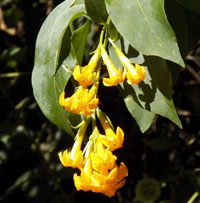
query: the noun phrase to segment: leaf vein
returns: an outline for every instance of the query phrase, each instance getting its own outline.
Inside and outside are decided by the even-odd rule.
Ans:
[[[143,14],[144,18],[145,21],[146,19],[147,25],[148,23],[150,27],[155,34],[158,39],[162,42],[162,40],[159,35],[158,35],[156,31],[147,17],[141,4],[140,0],[137,0],[137,5],[138,5],[140,9],[142,14]]]

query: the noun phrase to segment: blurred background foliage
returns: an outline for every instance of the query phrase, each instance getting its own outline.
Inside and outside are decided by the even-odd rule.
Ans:
[[[61,2],[57,0],[0,0],[0,102],[1,106],[0,129],[0,202],[11,202],[15,201],[45,203],[84,202],[107,202],[111,203],[148,202],[170,203],[199,202],[200,184],[200,70],[200,48],[198,44],[193,44],[190,54],[185,57],[186,68],[182,69],[175,85],[173,95],[176,108],[184,128],[180,129],[168,120],[159,116],[154,121],[152,127],[143,135],[126,108],[123,99],[119,96],[117,88],[107,88],[100,86],[99,95],[101,99],[101,109],[107,113],[115,125],[121,126],[126,135],[124,147],[116,152],[120,161],[124,161],[129,169],[129,175],[125,186],[117,192],[116,196],[110,199],[100,194],[95,194],[91,192],[77,192],[73,184],[73,174],[75,170],[63,167],[58,158],[58,152],[72,146],[73,138],[62,131],[48,121],[43,115],[33,97],[31,83],[31,73],[33,68],[35,43],[37,35],[42,23],[46,17],[57,4]],[[93,24],[92,29],[89,35],[84,60],[88,61],[88,54],[95,43],[99,32],[99,26]],[[116,111],[110,111],[114,105]],[[200,35],[195,37],[200,39]]]

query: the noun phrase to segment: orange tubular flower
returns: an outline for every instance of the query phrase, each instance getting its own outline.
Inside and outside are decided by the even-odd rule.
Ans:
[[[86,116],[87,116],[94,112],[94,110],[98,105],[99,101],[96,97],[97,90],[95,86],[93,85],[91,89],[89,90],[80,86],[77,90],[71,97],[67,98],[65,98],[65,94],[66,93],[62,92],[59,98],[59,102],[61,106],[62,106],[68,111],[70,111],[75,114],[82,114]]]
[[[107,135],[103,136],[105,135],[100,135],[98,139],[100,143],[101,141],[105,146],[109,148],[110,151],[113,151],[117,149],[122,147],[123,145],[124,138],[124,134],[123,130],[119,127],[118,126],[115,134],[114,132],[109,125],[104,125],[105,134]]]
[[[76,66],[74,70],[73,75],[75,80],[78,81],[79,85],[84,86],[82,87],[87,87],[93,84],[95,80],[96,76],[96,72],[94,72],[94,70],[96,67],[100,57],[100,51],[101,53],[100,45],[96,50],[94,54],[87,65],[81,69],[79,65]]]
[[[98,173],[94,171],[93,174],[94,178],[100,185],[104,186],[102,189],[101,193],[102,193],[107,196],[110,197],[114,196],[117,190],[122,187],[125,183],[125,177],[129,176],[128,175],[128,170],[125,164],[123,162],[119,165],[121,166],[114,165],[116,166],[110,171],[109,175],[105,176]]]
[[[88,191],[90,190],[94,192],[101,193],[109,197],[115,196],[115,192],[125,184],[125,177],[128,176],[128,172],[127,168],[124,163],[121,163],[120,167],[116,166],[110,172],[107,176],[100,174],[96,171],[94,171],[92,167],[91,160],[88,158],[83,169],[81,169],[81,175],[79,176],[76,174],[74,174],[74,182],[77,189],[78,190]]]
[[[83,165],[83,155],[81,149],[81,147],[84,135],[87,128],[89,119],[85,121],[80,128],[75,138],[75,142],[72,148],[71,152],[68,152],[68,150],[65,150],[64,153],[60,152],[59,152],[58,156],[59,155],[60,160],[63,165],[63,166],[68,167],[79,168],[81,169]]]
[[[120,60],[126,70],[127,78],[127,82],[130,84],[138,84],[143,80],[144,80],[146,73],[144,67],[137,64],[134,66],[130,61],[122,52],[114,43],[110,38],[109,40],[115,49],[116,53]]]
[[[92,190],[92,186],[91,183],[94,182],[95,182],[92,175],[93,172],[91,164],[91,160],[89,159],[87,159],[83,169],[81,171],[81,175],[79,176],[76,174],[74,174],[74,180],[75,188],[76,186],[77,190],[81,190],[86,191]],[[93,186],[94,188],[94,183]]]
[[[106,147],[108,147],[110,151],[114,151],[114,150],[122,147],[123,145],[124,138],[124,134],[123,130],[119,127],[117,127],[116,132],[116,133],[114,132],[109,123],[108,120],[103,113],[99,109],[98,111],[98,117],[105,132],[105,136],[103,135],[99,135],[98,140],[98,141],[103,143]]]
[[[92,166],[94,170],[99,171],[99,173],[104,175],[108,175],[110,169],[114,168],[115,162],[117,158],[116,156],[112,154],[112,152],[107,148],[106,150],[105,148],[101,142],[97,142],[96,145],[96,149],[95,151],[91,153],[90,158],[91,156]]]
[[[103,84],[106,86],[116,86],[119,84],[117,83],[123,82],[125,78],[123,76],[122,70],[120,68],[117,70],[110,59],[110,58],[107,53],[104,47],[102,45],[101,50],[101,55],[103,59],[104,63],[106,66],[108,71],[109,77],[110,78],[103,78]]]

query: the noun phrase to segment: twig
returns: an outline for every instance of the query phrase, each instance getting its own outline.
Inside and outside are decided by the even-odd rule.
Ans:
[[[188,201],[187,203],[193,203],[196,198],[199,194],[198,192],[195,192]]]
[[[196,79],[200,84],[200,77],[198,73],[188,64],[186,64],[186,68]]]

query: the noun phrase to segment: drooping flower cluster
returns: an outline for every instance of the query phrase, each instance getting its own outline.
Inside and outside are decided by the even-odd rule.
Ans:
[[[144,67],[137,64],[134,66],[130,61],[121,51],[114,43],[110,38],[110,41],[114,48],[118,57],[120,60],[124,68],[123,73],[121,68],[116,69],[111,60],[104,46],[100,43],[89,62],[86,66],[82,68],[78,65],[74,68],[73,77],[80,85],[72,96],[68,98],[65,98],[65,94],[63,91],[61,94],[59,100],[60,105],[64,107],[68,111],[70,111],[75,114],[82,114],[86,116],[92,114],[98,105],[99,101],[97,97],[97,93],[99,80],[100,67],[97,65],[100,61],[100,57],[102,57],[103,61],[107,68],[109,77],[107,78],[103,78],[103,84],[106,86],[116,86],[127,78],[127,82],[131,85],[132,84],[139,84],[145,77],[145,71]],[[88,87],[93,86],[90,88]]]
[[[80,85],[72,96],[68,98],[65,98],[65,92],[62,92],[59,99],[59,104],[64,107],[67,111],[70,111],[75,114],[82,114],[86,116],[92,114],[98,105],[99,101],[97,97],[97,91],[98,87],[94,84],[97,80],[98,71],[95,71],[95,69],[99,60],[100,56],[100,48],[101,47],[97,48],[94,54],[87,65],[81,69],[79,65],[76,66],[73,73],[74,78],[79,84]],[[89,88],[88,87],[92,85],[92,86],[93,87]]]
[[[60,96],[59,101],[60,105],[64,107],[67,111],[70,111],[75,114],[82,114],[86,116],[90,115],[94,110],[97,106],[99,101],[97,97],[96,96],[97,92],[97,88],[94,86],[92,86],[92,88],[90,90],[81,86],[79,87],[78,87],[74,94],[70,97],[65,99],[65,92],[62,92]]]
[[[70,153],[66,149],[62,154],[60,151],[59,156],[62,164],[67,167],[79,168],[81,172],[80,175],[74,173],[74,182],[77,189],[78,190],[98,192],[110,197],[114,195],[117,189],[121,188],[125,183],[125,177],[128,176],[128,171],[126,165],[122,162],[119,167],[116,163],[117,157],[111,152],[123,146],[124,134],[121,128],[117,126],[117,131],[115,133],[103,112],[102,112],[97,107],[97,116],[104,130],[104,136],[100,133],[96,124],[93,130],[88,142],[83,151],[81,149],[82,141],[91,117],[87,117],[82,124],[75,138],[75,142]]]
[[[125,184],[125,179],[128,175],[128,170],[126,166],[122,161],[120,165],[116,164],[117,157],[112,152],[117,149],[121,148],[123,146],[124,136],[123,130],[118,126],[115,131],[111,122],[106,115],[98,108],[99,101],[97,93],[98,93],[98,88],[100,77],[100,71],[102,60],[108,71],[108,77],[103,77],[103,84],[106,86],[116,86],[127,78],[127,82],[130,84],[139,84],[145,77],[145,71],[144,67],[137,64],[134,66],[129,60],[114,43],[111,39],[109,41],[113,46],[123,66],[123,72],[121,68],[116,69],[111,60],[101,40],[89,62],[85,67],[81,67],[78,65],[74,68],[73,77],[79,84],[79,86],[71,97],[65,98],[65,92],[60,93],[59,104],[67,111],[77,114],[84,115],[83,120],[77,133],[74,144],[71,151],[66,150],[59,153],[60,160],[63,166],[77,168],[80,170],[80,174],[74,174],[74,183],[77,190],[98,192],[110,197],[114,196],[116,191]],[[90,122],[92,122],[92,130],[90,134],[89,140],[82,151],[83,140]],[[100,133],[99,126],[100,125],[103,132]],[[100,122],[100,124],[96,123],[97,117]]]

